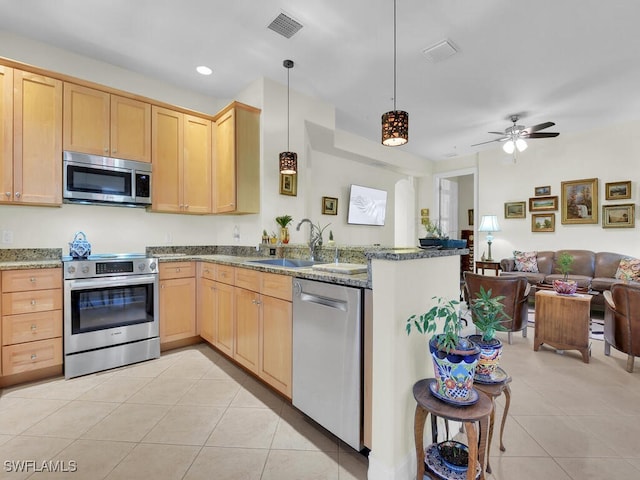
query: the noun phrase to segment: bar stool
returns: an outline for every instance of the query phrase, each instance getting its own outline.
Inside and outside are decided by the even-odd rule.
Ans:
[[[436,379],[428,378],[416,382],[413,387],[413,394],[417,403],[414,422],[414,429],[417,463],[417,480],[422,480],[425,474],[425,455],[423,440],[424,430],[427,417],[431,413],[432,437],[432,442],[437,444],[437,430],[436,426],[437,416],[446,420],[459,421],[463,423],[467,435],[469,452],[469,463],[467,473],[467,480],[475,480],[478,461],[480,466],[480,479],[484,480],[484,469],[487,437],[489,418],[492,412],[493,404],[490,398],[482,392],[478,392],[480,396],[475,404],[468,406],[456,406],[437,399],[430,393],[429,384]],[[430,472],[426,473],[430,478],[441,478]],[[479,435],[474,423],[479,422]]]
[[[505,451],[506,450],[503,443],[503,433],[510,405],[510,400],[511,392],[509,384],[513,379],[507,375],[506,379],[500,383],[490,384],[484,384],[474,381],[474,388],[488,395],[491,399],[493,407],[490,417],[489,424],[489,432],[488,436],[486,472],[491,474],[490,459],[490,450],[493,434],[495,414],[495,399],[504,393],[505,397],[505,406],[502,418],[500,432],[500,450]]]

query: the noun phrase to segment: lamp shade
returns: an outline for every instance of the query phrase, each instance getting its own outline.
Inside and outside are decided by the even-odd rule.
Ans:
[[[279,168],[281,174],[297,174],[297,152],[281,152],[279,155]]]
[[[408,120],[408,113],[404,111],[394,110],[382,114],[382,144],[386,146],[398,146],[406,144],[408,141]]]
[[[479,232],[495,232],[500,231],[500,228],[497,217],[496,215],[483,215],[481,221],[480,225],[478,229]]]

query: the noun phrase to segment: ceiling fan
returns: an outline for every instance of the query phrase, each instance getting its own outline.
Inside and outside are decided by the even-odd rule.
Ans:
[[[546,138],[556,137],[560,134],[557,132],[539,132],[556,124],[552,122],[546,122],[529,127],[525,127],[522,125],[517,125],[518,120],[520,119],[519,115],[511,115],[509,119],[513,122],[513,126],[509,127],[503,132],[487,132],[491,134],[499,135],[502,137],[472,145],[476,146],[494,142],[505,142],[502,149],[509,154],[515,153],[516,150],[520,152],[524,151],[528,147],[525,139]]]

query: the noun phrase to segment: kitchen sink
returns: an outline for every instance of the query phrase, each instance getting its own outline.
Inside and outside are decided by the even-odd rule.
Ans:
[[[314,265],[327,262],[320,262],[309,260],[280,258],[276,259],[250,260],[246,263],[253,264],[273,266],[292,268],[299,268],[310,267]]]

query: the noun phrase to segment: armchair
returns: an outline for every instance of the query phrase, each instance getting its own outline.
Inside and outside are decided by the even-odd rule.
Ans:
[[[527,298],[529,293],[530,287],[526,278],[522,276],[501,276],[497,277],[481,275],[466,271],[464,275],[465,284],[464,288],[465,294],[465,301],[469,304],[480,290],[481,285],[485,291],[491,289],[493,296],[503,295],[505,298],[503,301],[505,314],[511,318],[511,321],[504,324],[508,332],[508,344],[512,343],[511,332],[522,331],[523,338],[527,336],[528,307]]]
[[[605,318],[604,329],[605,355],[610,355],[610,346],[628,355],[626,368],[628,372],[633,372],[635,356],[640,356],[640,284],[615,283],[609,291],[604,291],[605,305]]]

